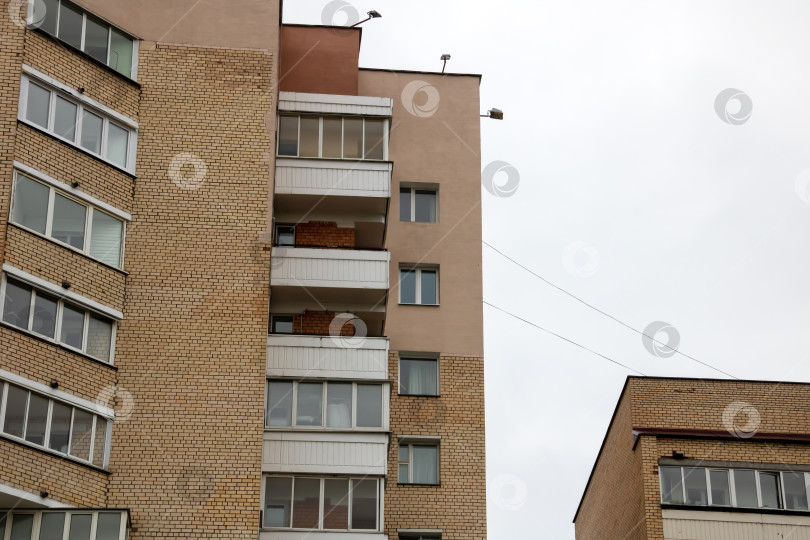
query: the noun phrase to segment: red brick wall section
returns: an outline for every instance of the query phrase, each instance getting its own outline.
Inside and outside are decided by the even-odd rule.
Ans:
[[[293,330],[296,334],[319,335],[331,335],[331,327],[336,315],[334,312],[322,311],[308,311],[294,316],[294,326]],[[355,332],[355,328],[350,322],[340,325],[340,336],[353,336]]]
[[[352,228],[339,228],[335,222],[331,222],[313,221],[313,222],[302,223],[296,226],[296,237],[295,239],[297,247],[305,247],[309,246],[343,248],[351,248],[355,247],[355,241],[356,231]]]

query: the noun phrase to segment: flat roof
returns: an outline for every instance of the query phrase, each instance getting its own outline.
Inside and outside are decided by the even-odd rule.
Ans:
[[[389,69],[383,68],[371,68],[361,67],[358,69],[365,71],[380,71],[398,73],[400,73],[430,75],[464,77],[473,77],[481,79],[483,75],[479,74],[453,73],[446,73],[426,71],[410,70]]]

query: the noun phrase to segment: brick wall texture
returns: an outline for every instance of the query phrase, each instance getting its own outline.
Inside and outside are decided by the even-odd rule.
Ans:
[[[298,224],[296,228],[295,246],[300,247],[314,246],[319,247],[342,248],[351,248],[355,247],[355,241],[356,231],[352,228],[338,228],[337,223],[331,222],[314,221]]]
[[[484,415],[483,358],[477,357],[441,356],[439,360],[440,378],[440,397],[426,397],[397,395],[396,386],[392,389],[390,423],[392,441],[389,449],[388,476],[386,480],[385,505],[385,530],[391,539],[397,538],[397,529],[442,529],[442,540],[478,540],[486,538],[486,523]],[[410,485],[398,483],[398,437],[414,435],[440,437],[439,485]],[[389,358],[389,378],[398,381],[398,353],[390,353]]]
[[[691,460],[740,462],[762,464],[810,465],[810,447],[805,443],[780,442],[759,439],[757,434],[810,434],[810,386],[792,383],[629,377],[575,521],[576,539],[581,540],[612,538],[663,540],[663,529],[658,472],[659,458],[671,458],[674,451]],[[649,434],[640,436],[634,449],[633,428],[703,430],[707,432],[698,439]],[[757,415],[755,420],[746,412],[729,416],[726,410],[742,403]],[[756,425],[750,437],[746,431]],[[735,436],[735,432],[746,436]]]
[[[335,328],[335,332],[333,335],[331,327],[336,315],[334,312],[324,311],[306,311],[302,314],[294,315],[293,322],[293,332],[297,334],[318,335],[331,335],[354,336],[355,329],[349,319],[339,319],[340,326]]]

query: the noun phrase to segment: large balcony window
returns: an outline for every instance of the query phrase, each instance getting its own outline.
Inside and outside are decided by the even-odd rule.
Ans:
[[[345,530],[375,531],[379,529],[380,502],[380,481],[376,478],[347,478],[335,477],[323,478],[304,476],[269,476],[265,477],[263,527],[289,529],[347,531]]]
[[[388,120],[384,118],[349,116],[343,117],[333,116],[279,115],[278,156],[363,160],[387,160],[387,146]]]
[[[290,427],[298,429],[381,429],[383,425],[383,385],[342,381],[324,382],[269,380],[267,388],[267,401],[266,424],[267,428],[279,428]]]
[[[0,510],[0,540],[124,540],[127,536],[128,515],[126,511],[114,510],[105,511],[81,510],[46,510],[42,511],[24,510],[15,510],[11,512]]]
[[[659,471],[662,503],[695,506],[715,506],[744,508],[779,509],[799,511],[808,511],[808,485],[810,485],[810,473],[804,472],[737,468],[733,469],[700,467],[682,467],[662,466]]]

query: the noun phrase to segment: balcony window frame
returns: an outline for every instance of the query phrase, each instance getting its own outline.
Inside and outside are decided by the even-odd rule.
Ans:
[[[277,119],[276,156],[282,158],[323,159],[353,161],[385,162],[389,160],[388,144],[389,145],[390,118],[384,116],[362,115],[332,115],[280,112]],[[366,133],[366,120],[383,120],[383,159],[373,159],[365,157],[366,151],[365,143]],[[324,138],[324,118],[339,118],[341,122],[341,157],[327,157],[323,156]],[[318,118],[318,156],[301,156],[301,117]],[[345,157],[346,152],[345,139],[345,118],[363,120],[361,145],[363,157]],[[297,118],[296,154],[281,154],[281,122],[283,117],[288,118]]]
[[[96,14],[89,11],[75,3],[67,0],[53,0],[56,4],[57,16],[53,33],[37,25],[35,19],[35,0],[28,0],[26,21],[29,27],[35,27],[70,47],[75,48],[129,80],[137,81],[138,65],[139,40],[131,34]],[[59,33],[62,10],[62,4],[68,4],[82,13],[80,47],[76,46],[59,37]],[[88,15],[106,25],[107,29],[106,59],[102,61],[86,51],[87,21]],[[128,74],[110,65],[112,50],[112,37],[113,31],[130,40],[131,44],[131,68]]]
[[[71,402],[62,400],[57,397],[39,391],[30,385],[22,384],[18,381],[9,381],[5,379],[0,379],[0,436],[37,449],[64,457],[94,467],[106,470],[109,465],[112,426],[115,417],[99,414],[99,410],[77,403],[75,399]],[[25,410],[23,414],[23,429],[22,436],[18,436],[5,431],[9,392],[12,387],[21,389],[27,392]],[[43,444],[32,442],[26,438],[29,421],[28,415],[31,397],[35,395],[48,401]],[[68,452],[63,452],[51,447],[51,434],[53,410],[57,404],[71,409],[71,419],[68,428]],[[74,422],[77,410],[92,415],[92,424],[88,455],[87,460],[72,454]],[[103,437],[104,443],[101,465],[94,463],[97,437],[97,429],[100,423],[99,418],[105,421]]]
[[[47,514],[64,514],[62,540],[69,540],[71,519],[73,515],[91,515],[90,539],[97,539],[98,523],[100,514],[120,514],[120,523],[117,540],[127,540],[128,534],[129,515],[127,510],[107,509],[67,509],[48,508],[44,509],[0,509],[0,515],[5,517],[5,534],[0,534],[0,540],[4,540],[10,537],[15,515],[33,515],[32,533],[29,539],[34,540],[40,538],[43,516]]]
[[[274,225],[274,245],[278,247],[295,247],[296,243],[296,234],[297,224],[293,223],[279,223]],[[293,244],[282,244],[279,242],[280,232],[281,229],[291,229],[291,233],[293,237]],[[288,230],[286,234],[290,234]]]
[[[398,295],[398,304],[410,306],[431,306],[436,307],[441,305],[440,278],[440,271],[438,265],[417,264],[418,265],[408,264],[401,264],[399,268]],[[436,303],[422,303],[422,270],[435,272],[436,280]],[[413,271],[415,274],[415,281],[414,302],[403,302],[402,288],[402,280],[403,272]]]
[[[95,309],[78,299],[72,298],[50,288],[45,288],[29,279],[16,273],[11,273],[4,267],[0,281],[0,321],[5,326],[54,344],[110,366],[114,365],[115,347],[119,320],[109,314]],[[13,323],[4,321],[6,292],[9,278],[31,289],[27,327],[19,326]],[[104,359],[94,356],[87,351],[90,319],[92,316],[105,319],[111,324],[110,350],[109,359]],[[57,301],[54,332],[53,337],[38,333],[33,330],[33,323],[36,298],[38,294],[55,297]],[[70,309],[84,311],[82,334],[82,347],[78,348],[60,340],[65,307],[66,303]]]
[[[660,503],[668,505],[707,508],[739,508],[749,510],[782,511],[806,513],[810,514],[810,471],[777,470],[767,467],[730,467],[659,465],[659,487]],[[703,505],[686,504],[685,469],[703,469],[706,478],[707,504]],[[809,509],[787,508],[787,497],[784,478],[785,474],[804,474],[805,498]],[[741,471],[753,472],[755,480],[757,507],[743,506],[738,506],[736,484],[736,473]],[[676,468],[680,470],[680,478],[681,496],[685,503],[677,503],[664,500],[663,476],[660,470],[664,468]],[[728,473],[729,497],[729,505],[714,504],[710,471],[724,471]],[[774,474],[777,481],[777,493],[778,503],[777,508],[763,506],[761,474]]]
[[[270,333],[280,335],[295,335],[295,315],[291,314],[270,314]],[[275,323],[281,319],[290,319],[292,326],[292,330],[289,332],[280,332],[276,331]]]
[[[70,88],[62,83],[27,66],[23,66],[23,73],[21,77],[20,94],[18,110],[18,121],[50,136],[94,157],[115,168],[132,175],[135,170],[137,149],[138,127],[136,122]],[[42,126],[28,119],[28,95],[31,84],[49,92],[47,121],[46,126]],[[57,133],[54,128],[57,96],[76,106],[76,112],[72,140]],[[99,152],[87,148],[81,144],[84,115],[85,111],[102,119],[101,137]],[[126,163],[120,165],[108,157],[109,128],[111,124],[127,132]]]
[[[22,171],[16,167],[13,172],[13,179],[9,217],[9,222],[16,226],[30,233],[54,242],[66,248],[82,254],[105,265],[122,271],[125,248],[126,231],[128,220],[89,202],[69,192],[41,179],[41,175],[37,175]],[[45,231],[42,233],[14,220],[15,198],[18,182],[20,177],[37,183],[45,187],[49,190],[46,212],[46,220]],[[85,207],[84,245],[81,249],[56,238],[52,234],[54,203],[57,194]],[[121,236],[119,244],[118,255],[119,265],[114,265],[106,262],[91,254],[93,220],[97,212],[121,222]]]
[[[348,431],[357,432],[379,432],[386,430],[386,410],[385,406],[386,400],[385,384],[381,382],[331,379],[327,380],[320,379],[316,380],[298,380],[278,378],[267,378],[265,386],[265,421],[264,430],[269,431],[314,431],[321,432],[325,431],[332,432]],[[351,427],[328,427],[328,383],[337,384],[352,384],[351,415]],[[269,426],[268,422],[270,417],[269,382],[292,382],[292,390],[291,419],[289,426]],[[300,383],[307,384],[321,384],[321,425],[297,425],[298,389]],[[372,427],[357,426],[358,406],[358,387],[364,385],[381,386],[380,422],[380,426]]]
[[[261,530],[345,532],[360,532],[367,533],[382,532],[382,527],[384,503],[384,479],[377,476],[340,475],[336,476],[305,475],[293,474],[274,474],[262,474],[261,491],[262,511]],[[317,528],[292,528],[294,521],[295,487],[297,479],[306,480],[319,480],[319,515]],[[347,480],[349,483],[347,513],[348,511],[348,529],[327,529],[323,527],[324,522],[325,480]],[[266,497],[267,478],[291,478],[289,527],[265,526],[267,504]],[[354,499],[353,494],[355,482],[373,480],[376,484],[376,527],[372,529],[353,528],[352,518]]]
[[[435,183],[425,183],[403,182],[400,184],[399,197],[401,198],[404,190],[409,191],[410,197],[410,219],[406,220],[402,220],[402,212],[400,211],[400,223],[422,223],[431,224],[440,222],[440,193],[439,184]],[[416,191],[430,191],[434,194],[435,218],[433,221],[416,221]],[[401,200],[400,202],[400,209],[401,211]]]

